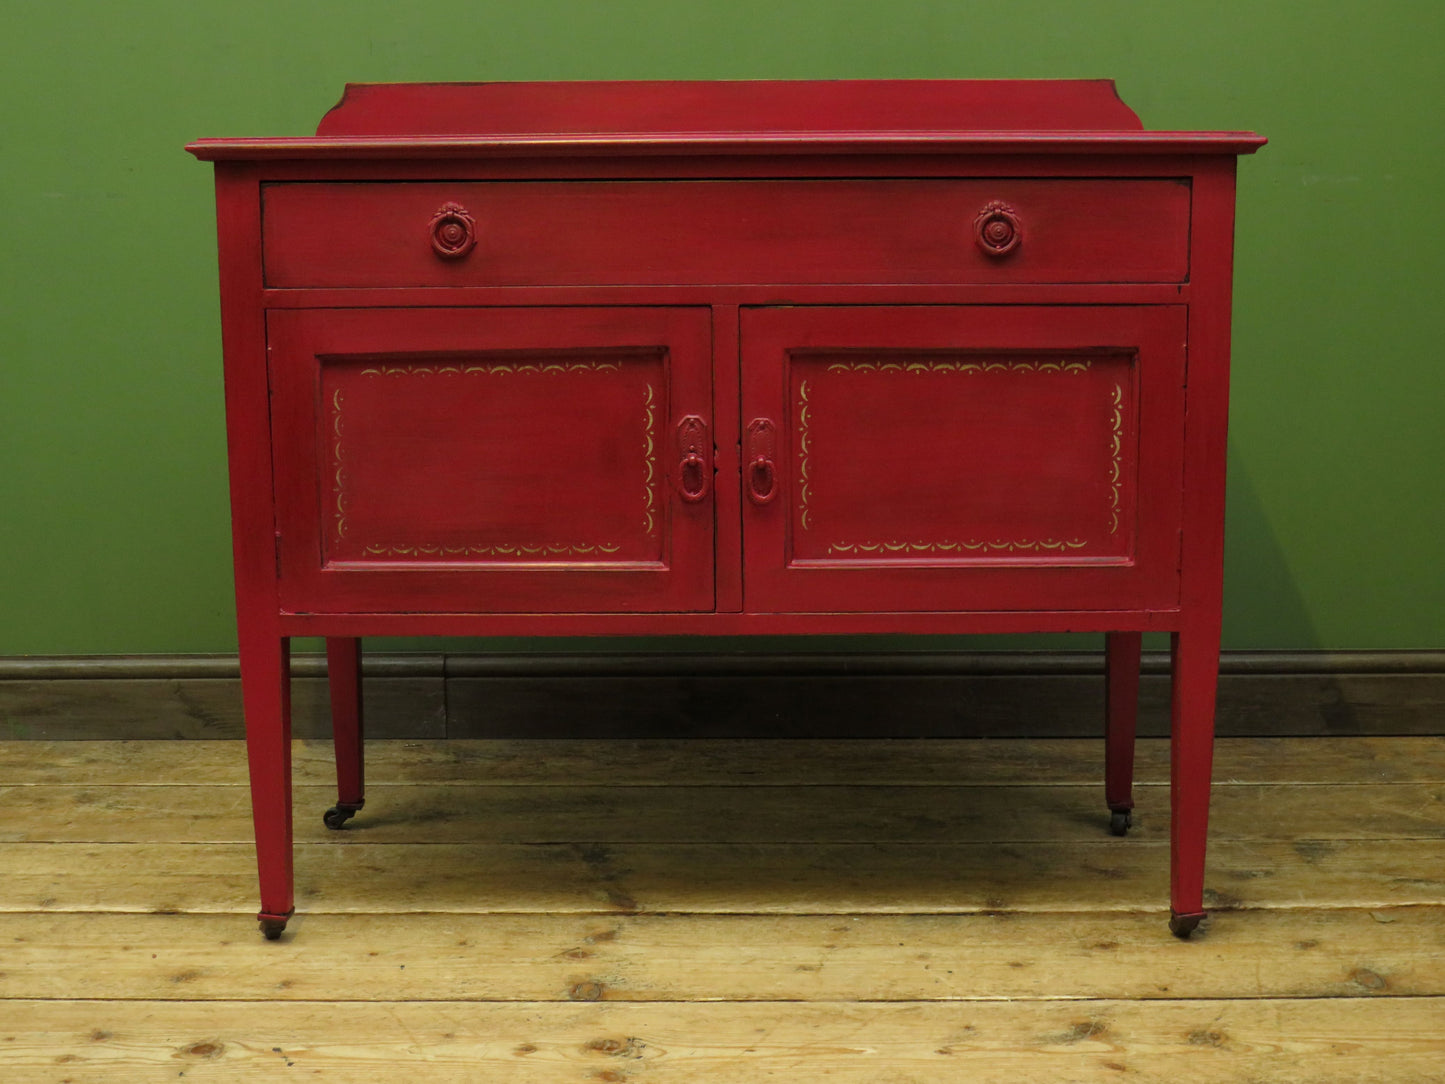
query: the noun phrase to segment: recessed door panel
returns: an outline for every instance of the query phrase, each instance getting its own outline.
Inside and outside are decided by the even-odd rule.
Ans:
[[[688,456],[710,460],[711,447],[683,448],[679,434],[706,427],[710,408],[710,321],[705,309],[431,309],[423,310],[314,310],[271,314],[273,422],[282,463],[301,465],[277,479],[283,606],[299,610],[385,611],[414,604],[419,591],[443,609],[462,612],[707,609],[712,599],[711,501],[688,499],[711,480]]]
[[[890,352],[877,361],[846,354],[795,355],[789,374],[797,440],[794,464],[800,483],[793,512],[790,564],[857,560],[919,562],[1128,560],[1132,555],[1132,500],[1135,490],[1134,353],[940,351],[933,353]]]
[[[1182,309],[1175,307],[981,307],[748,309],[743,318],[745,415],[777,429],[772,448],[745,449],[747,605],[762,610],[978,610],[1167,607],[1176,603],[1184,336]],[[775,474],[777,494],[762,492]]]
[[[663,563],[663,556],[659,415],[666,384],[666,354],[658,349],[529,354],[502,350],[426,358],[413,354],[383,358],[321,357],[321,397],[330,415],[325,468],[331,471],[333,498],[323,533],[324,566],[451,561],[479,564]]]

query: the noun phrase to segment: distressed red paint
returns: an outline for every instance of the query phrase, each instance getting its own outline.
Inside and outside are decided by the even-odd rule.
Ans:
[[[787,634],[1100,631],[1108,633],[1107,803],[1122,831],[1130,794],[1140,632],[1173,633],[1172,928],[1187,935],[1201,916],[1219,631],[1235,157],[1263,145],[1252,133],[1146,132],[1106,81],[893,82],[368,85],[352,87],[311,139],[200,140],[188,149],[216,165],[222,305],[239,630],[264,928],[277,937],[293,909],[287,649],[293,635],[325,635],[331,668],[340,800],[327,821],[337,827],[363,805],[358,638],[371,635]]]

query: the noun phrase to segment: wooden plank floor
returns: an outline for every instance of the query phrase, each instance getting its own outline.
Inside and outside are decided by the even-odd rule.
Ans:
[[[1214,914],[1187,944],[1167,935],[1167,745],[1140,742],[1135,830],[1124,840],[1106,834],[1098,741],[605,741],[373,743],[367,808],[344,833],[326,832],[319,816],[332,799],[328,744],[297,743],[298,915],[279,943],[258,934],[244,748],[235,742],[0,742],[0,1081],[231,1081],[299,1075],[321,1081],[674,1082],[932,1084],[951,1081],[1445,1082],[1445,738],[1229,739],[1219,743],[1208,883]]]

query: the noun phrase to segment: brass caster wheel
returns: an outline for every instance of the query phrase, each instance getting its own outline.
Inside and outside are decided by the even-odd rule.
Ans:
[[[1131,811],[1126,810],[1113,810],[1111,814],[1109,829],[1111,834],[1115,836],[1125,836],[1132,825]]]
[[[323,816],[323,822],[328,829],[335,830],[340,830],[345,827],[346,822],[352,818],[361,807],[361,805],[352,805],[339,803],[326,811]]]
[[[268,941],[274,941],[279,939],[284,931],[290,916],[281,917],[266,915],[261,915],[259,919],[261,932]]]

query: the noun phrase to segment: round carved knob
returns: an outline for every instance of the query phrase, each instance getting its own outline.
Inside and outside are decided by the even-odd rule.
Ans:
[[[975,241],[986,254],[997,257],[1004,256],[1018,247],[1022,240],[1022,225],[1015,210],[1001,201],[994,201],[985,206],[974,220]]]
[[[475,223],[473,218],[460,204],[448,203],[442,206],[432,218],[429,229],[432,246],[439,257],[453,259],[465,256],[476,245]]]

